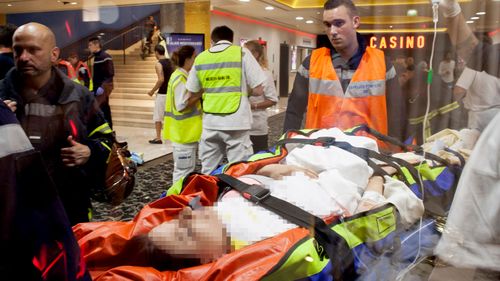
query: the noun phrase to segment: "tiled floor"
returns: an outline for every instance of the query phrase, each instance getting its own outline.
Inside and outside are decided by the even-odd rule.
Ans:
[[[127,141],[131,152],[142,153],[145,162],[158,158],[172,152],[172,144],[168,141],[164,141],[163,144],[150,144],[147,142],[155,137],[155,130],[153,129],[140,128],[121,126],[114,126],[114,130],[116,131],[118,140],[121,141]],[[267,109],[269,116],[277,114],[286,110],[287,101],[287,97],[281,97],[278,103],[274,106]]]

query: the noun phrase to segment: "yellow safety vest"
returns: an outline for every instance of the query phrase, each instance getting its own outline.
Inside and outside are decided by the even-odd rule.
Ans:
[[[177,68],[172,74],[169,81],[166,95],[165,108],[163,134],[164,138],[176,143],[181,143],[181,144],[197,142],[201,138],[202,126],[201,103],[198,101],[193,107],[184,109],[183,111],[178,111],[175,107],[175,95],[174,91],[179,83],[186,83],[187,75]]]
[[[231,46],[219,52],[212,52],[209,50],[204,51],[196,57],[194,65],[199,80],[204,91],[202,96],[203,102],[203,111],[207,113],[222,114],[228,114],[236,112],[240,105],[242,94],[242,56],[242,48],[237,46]]]

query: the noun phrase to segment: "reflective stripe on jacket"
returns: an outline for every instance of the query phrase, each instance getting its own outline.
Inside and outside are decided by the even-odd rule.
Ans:
[[[236,112],[240,105],[242,93],[242,48],[237,46],[230,46],[220,52],[210,52],[208,49],[196,57],[194,65],[199,80],[204,91],[203,96],[203,111],[207,113],[224,114],[228,114]]]
[[[344,93],[340,82],[333,65],[330,50],[326,48],[321,48],[313,51],[311,57],[311,65],[309,73],[309,94],[305,128],[323,128],[338,127],[342,129],[347,129],[360,124],[366,124],[370,127],[384,134],[388,133],[387,122],[386,95],[386,69],[384,53],[377,49],[367,47],[359,65],[352,78],[348,87]]]
[[[172,74],[169,81],[167,91],[165,104],[164,127],[164,138],[176,143],[182,143],[180,144],[198,142],[201,136],[202,126],[201,103],[198,101],[193,107],[178,111],[175,107],[175,88],[181,83],[186,83],[187,75],[177,68]]]

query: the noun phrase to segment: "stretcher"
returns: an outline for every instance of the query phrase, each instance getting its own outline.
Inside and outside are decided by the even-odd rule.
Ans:
[[[412,165],[387,153],[378,153],[365,149],[357,148],[331,138],[308,139],[316,130],[288,131],[273,148],[266,152],[254,155],[246,161],[224,165],[210,175],[192,174],[172,186],[165,197],[146,205],[131,222],[100,222],[80,224],[74,227],[74,232],[81,247],[88,269],[95,280],[333,280],[392,280],[407,268],[423,257],[430,256],[439,236],[436,226],[437,217],[446,216],[463,163],[456,165],[429,153],[425,154],[435,165]],[[254,173],[266,165],[279,162],[288,154],[289,146],[298,145],[335,145],[354,153],[373,164],[376,159],[398,168],[397,176],[421,197],[424,192],[425,217],[410,228],[402,228],[396,207],[389,204],[349,217],[333,215],[324,220],[327,227],[340,237],[330,249],[319,241],[307,228],[298,227],[227,254],[211,263],[199,265],[190,261],[177,261],[151,251],[143,236],[156,226],[173,218],[196,197],[203,206],[210,206],[216,201],[221,190],[229,185],[216,174],[223,174],[233,178]],[[410,150],[417,154],[423,153],[418,146],[407,146],[366,128],[352,131],[353,135],[362,131],[403,150]]]

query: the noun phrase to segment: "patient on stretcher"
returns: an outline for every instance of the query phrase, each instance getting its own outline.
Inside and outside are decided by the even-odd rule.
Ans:
[[[404,225],[411,225],[423,214],[424,208],[422,202],[401,182],[388,176],[373,175],[373,171],[364,160],[340,148],[307,145],[293,149],[282,163],[270,165],[262,168],[254,175],[246,175],[238,178],[246,183],[263,185],[270,190],[272,195],[293,204],[318,217],[325,218],[332,215],[351,216],[357,213],[372,209],[390,202],[395,205],[399,212]],[[297,227],[279,216],[246,200],[235,191],[230,191],[223,195],[213,207],[205,207],[194,210],[187,208],[181,211],[178,218],[164,223],[156,227],[148,234],[149,238],[158,249],[172,256],[182,258],[197,258],[203,263],[214,260],[228,252],[273,236]],[[387,166],[386,171],[390,174],[396,171]]]

